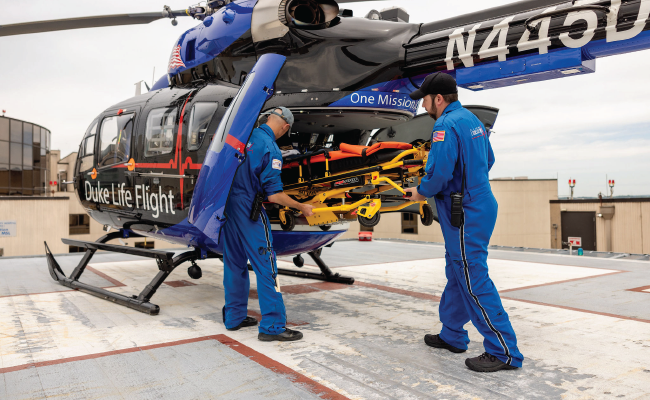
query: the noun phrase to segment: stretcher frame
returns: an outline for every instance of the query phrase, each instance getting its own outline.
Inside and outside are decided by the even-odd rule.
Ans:
[[[322,226],[334,224],[342,220],[353,220],[357,217],[361,223],[367,226],[373,226],[375,217],[382,213],[397,212],[415,204],[419,204],[419,213],[424,223],[427,217],[425,208],[430,207],[426,201],[413,202],[406,198],[381,194],[394,189],[404,195],[408,194],[402,189],[418,177],[423,176],[428,154],[428,146],[423,144],[415,148],[403,151],[391,160],[375,166],[358,169],[337,174],[331,174],[328,160],[325,156],[325,176],[321,178],[304,180],[302,163],[298,164],[299,172],[298,184],[285,185],[285,193],[304,203],[314,206],[314,215],[306,218],[309,226]],[[284,230],[291,230],[295,224],[294,217],[299,214],[287,207],[279,210],[279,219]],[[335,188],[334,182],[357,177],[358,184]],[[385,202],[394,203],[401,201],[401,204],[386,206]],[[350,204],[345,202],[351,198]],[[405,161],[408,156],[413,157]]]

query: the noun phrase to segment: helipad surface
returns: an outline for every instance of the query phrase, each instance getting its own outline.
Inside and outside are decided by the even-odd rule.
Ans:
[[[482,338],[470,323],[467,327],[472,341],[468,353],[456,354],[426,346],[422,340],[425,333],[439,333],[438,302],[445,284],[443,246],[377,241],[368,243],[340,242],[323,252],[323,259],[339,273],[357,278],[354,286],[349,286],[281,276],[281,281],[290,325],[306,334],[303,341],[288,343],[259,343],[256,327],[228,332],[220,321],[223,303],[222,264],[217,260],[200,261],[204,278],[194,281],[188,278],[185,265],[176,270],[151,300],[162,308],[159,316],[149,316],[56,284],[48,275],[45,258],[0,259],[0,399],[206,399],[213,398],[270,399],[313,398],[342,399],[503,399],[596,399],[607,398],[650,399],[650,263],[491,250],[489,263],[491,276],[500,291],[526,361],[521,370],[482,374],[467,370],[463,360],[483,353]],[[157,271],[156,262],[128,256],[98,253],[81,280],[128,295],[139,293]],[[72,270],[82,255],[56,257],[66,274]],[[253,273],[249,313],[259,316]],[[294,267],[290,262],[280,261],[280,267]],[[303,270],[318,271],[307,264]]]

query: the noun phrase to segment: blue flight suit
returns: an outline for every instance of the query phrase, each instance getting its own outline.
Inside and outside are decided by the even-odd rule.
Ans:
[[[246,159],[237,170],[225,211],[227,220],[223,228],[224,252],[224,275],[225,305],[223,309],[223,317],[226,328],[233,328],[240,324],[247,315],[247,307],[250,285],[247,259],[252,266],[257,280],[257,289],[262,318],[259,324],[259,332],[273,335],[282,333],[285,329],[286,321],[286,313],[282,295],[279,291],[276,256],[272,246],[272,232],[268,217],[263,207],[259,219],[255,222],[250,219],[251,211],[256,194],[262,192],[265,197],[284,191],[281,179],[282,155],[275,141],[274,132],[265,124],[258,128],[254,129],[246,148]]]
[[[495,160],[486,129],[477,117],[455,101],[447,107],[434,126],[431,149],[426,167],[426,176],[421,179],[417,192],[429,198],[434,196],[446,249],[446,276],[448,280],[439,307],[440,320],[444,324],[439,337],[449,344],[460,349],[468,349],[469,337],[463,326],[471,320],[473,324],[484,337],[485,350],[505,363],[517,367],[522,367],[523,357],[517,347],[515,334],[496,288],[488,274],[487,258],[488,254],[487,248],[496,223],[498,206],[491,190],[488,173]],[[463,165],[466,171],[463,223],[459,229],[451,225],[451,192],[461,192]]]

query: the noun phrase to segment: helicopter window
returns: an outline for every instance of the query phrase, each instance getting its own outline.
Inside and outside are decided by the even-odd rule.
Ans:
[[[95,120],[91,124],[85,134],[80,147],[78,159],[80,164],[78,172],[84,172],[91,169],[93,166],[93,158],[95,142],[95,138],[98,122],[99,121]]]
[[[173,149],[174,141],[174,128],[176,124],[177,116],[177,112],[176,108],[158,108],[150,111],[147,120],[145,140],[145,157],[149,157],[171,153]]]
[[[188,137],[188,150],[193,151],[198,150],[201,146],[209,125],[218,107],[219,103],[196,103],[191,110],[190,121],[190,125]]]
[[[99,167],[112,165],[128,161],[130,153],[130,144],[133,127],[133,114],[106,117],[102,122],[101,129],[100,151],[98,159],[98,165]]]

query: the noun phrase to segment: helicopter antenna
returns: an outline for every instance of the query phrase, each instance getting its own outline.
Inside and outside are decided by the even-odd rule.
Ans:
[[[142,94],[141,91],[141,85],[143,81],[141,81],[143,80],[139,81],[134,84],[136,87],[135,92],[135,96],[138,96]]]
[[[155,83],[155,66],[153,67],[152,80],[152,86],[151,84],[152,88]]]

